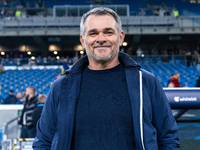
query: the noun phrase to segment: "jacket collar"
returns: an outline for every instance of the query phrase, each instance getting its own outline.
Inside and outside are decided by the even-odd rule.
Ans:
[[[72,74],[70,75],[76,74],[82,72],[83,68],[89,64],[87,55],[83,57],[76,62],[71,68],[71,69],[66,70],[65,73],[66,74]],[[123,52],[119,52],[118,58],[119,56],[119,61],[126,67],[138,67],[136,68],[140,69],[140,65],[135,62],[130,56]]]

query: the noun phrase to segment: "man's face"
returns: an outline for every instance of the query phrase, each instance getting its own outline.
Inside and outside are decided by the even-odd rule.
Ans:
[[[10,94],[11,96],[15,94],[13,92],[9,92],[9,96]]]
[[[26,97],[30,97],[29,96],[31,92],[31,91],[28,87],[26,90]]]
[[[56,80],[57,79],[62,76],[60,74],[56,76]]]
[[[180,74],[178,72],[177,77],[178,80],[180,78]]]
[[[21,93],[17,93],[17,96],[16,96],[18,100],[22,99],[22,97],[23,97]]]
[[[122,43],[125,35],[123,31],[119,34],[117,27],[117,24],[114,18],[110,15],[90,15],[86,20],[84,25],[85,27],[84,37],[80,36],[80,40],[83,46],[86,50],[89,60],[91,59],[97,62],[107,62],[111,61],[114,57],[118,57],[119,47]]]

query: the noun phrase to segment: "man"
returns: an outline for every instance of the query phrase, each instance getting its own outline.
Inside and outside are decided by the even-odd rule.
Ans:
[[[61,77],[62,76],[59,72],[59,74],[56,74],[56,78],[54,78],[50,85],[51,88],[52,85],[54,80],[55,80]]]
[[[61,74],[57,74],[56,77],[57,80],[60,76],[61,78]]]
[[[21,136],[19,137],[24,138],[33,138],[35,137],[36,129],[33,124],[33,121],[32,114],[34,110],[37,106],[37,99],[36,92],[34,87],[27,87],[26,90],[26,99],[23,110],[22,109],[22,113],[19,123],[20,124],[22,125],[21,132]]]
[[[33,120],[33,124],[36,128],[36,125],[41,115],[42,111],[43,108],[46,100],[46,95],[42,94],[38,95],[38,102],[37,106],[34,110],[32,116]]]
[[[49,93],[37,127],[37,135],[34,141],[33,146],[34,150],[50,149],[67,150],[98,150],[102,149],[107,150],[157,150],[155,149],[164,150],[178,150],[180,146],[178,140],[178,132],[176,123],[165,95],[160,84],[153,75],[143,70],[127,55],[119,51],[119,46],[121,46],[125,35],[122,29],[120,19],[115,12],[110,9],[101,7],[94,9],[83,15],[80,26],[81,33],[80,38],[82,45],[86,50],[87,55],[76,62],[68,73],[68,76],[62,76],[54,82]]]
[[[173,83],[174,87],[181,87],[179,80],[180,76],[180,75],[177,71],[172,77],[170,81],[170,83]]]
[[[4,102],[4,100],[2,96],[0,94],[0,104],[3,104]]]
[[[4,67],[3,64],[0,63],[0,73],[1,75],[4,71]]]
[[[25,100],[23,98],[22,92],[21,94],[20,92],[16,94],[18,95],[16,96],[17,98],[17,102],[16,100],[15,104],[23,104]]]
[[[14,96],[14,91],[11,89],[9,92],[9,93],[8,97],[4,100],[4,104],[15,104],[15,101],[17,101],[17,99],[15,95]]]

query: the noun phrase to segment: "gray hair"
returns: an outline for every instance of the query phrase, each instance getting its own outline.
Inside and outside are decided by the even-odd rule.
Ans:
[[[39,94],[38,97],[38,102],[41,103],[45,103],[47,96],[44,94]]]
[[[109,8],[103,7],[99,7],[95,8],[89,11],[82,16],[80,24],[80,36],[81,34],[84,38],[84,33],[85,27],[84,29],[84,24],[88,16],[93,15],[105,15],[109,14],[109,15],[113,16],[113,17],[115,20],[117,24],[117,28],[119,33],[121,34],[122,29],[120,17],[118,16],[116,12]]]
[[[32,86],[26,88],[30,89],[32,94],[35,95],[36,93],[36,91],[34,87]]]

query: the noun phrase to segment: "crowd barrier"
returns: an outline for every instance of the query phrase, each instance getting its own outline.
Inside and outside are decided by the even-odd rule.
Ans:
[[[192,109],[200,109],[200,88],[163,88],[165,92],[165,94],[168,100],[171,107],[171,109],[179,109],[177,113],[174,116],[177,122],[200,122],[200,120],[199,119],[195,119],[179,120],[179,118],[189,110]]]
[[[200,88],[163,88],[165,92],[167,98],[172,109],[200,109]]]

